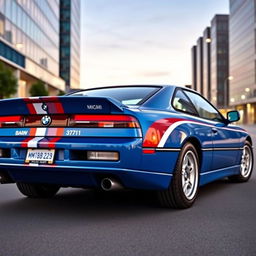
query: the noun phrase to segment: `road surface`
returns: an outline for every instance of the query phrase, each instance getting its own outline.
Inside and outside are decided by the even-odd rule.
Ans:
[[[75,189],[62,189],[55,198],[42,200],[27,199],[20,194],[15,185],[0,185],[0,256],[30,256],[45,255],[54,256],[105,255],[118,256],[127,255],[131,256],[184,255],[222,255],[246,255],[251,256],[256,255],[256,170],[254,166],[254,172],[250,181],[243,184],[236,184],[223,180],[208,185],[200,189],[198,200],[192,208],[185,210],[169,210],[158,207],[153,194],[142,192],[119,192],[107,194],[100,196],[89,190]],[[256,127],[251,126],[247,128],[253,135],[253,139],[256,146]]]

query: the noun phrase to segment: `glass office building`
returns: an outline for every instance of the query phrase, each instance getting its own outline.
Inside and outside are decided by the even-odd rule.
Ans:
[[[211,29],[212,28],[208,27],[204,30],[203,35],[203,86],[202,95],[209,100],[211,100],[211,53]]]
[[[256,123],[256,0],[230,0],[230,75],[234,77],[230,83],[230,104],[238,109],[242,118],[242,122],[247,123]]]
[[[228,42],[229,38],[228,33],[228,25],[229,15],[215,15],[211,22],[211,27],[207,27],[203,32],[203,37],[199,37],[197,41],[197,45],[192,47],[192,88],[196,90],[202,94],[206,98],[219,108],[222,109],[228,107],[228,79],[229,75],[228,64],[229,66],[228,57],[228,50],[229,46]]]
[[[71,89],[76,89],[80,87],[80,52],[80,0],[60,0],[60,76],[65,80],[66,84],[66,90],[68,91]]]
[[[191,61],[192,67],[192,84],[191,88],[195,90],[197,90],[197,47],[195,44],[191,49],[191,59],[192,63]]]
[[[228,78],[229,76],[229,64],[228,60],[229,52],[229,15],[215,15],[211,22],[211,98],[213,103],[219,108],[227,108],[229,104],[228,103],[228,90],[229,82]]]
[[[196,62],[197,68],[196,66],[197,73],[196,78],[197,76],[197,91],[203,94],[203,38],[201,37],[199,37],[197,41],[197,46],[196,44],[197,49],[196,54],[197,61]]]
[[[43,81],[48,88],[50,95],[56,95],[60,90],[65,91],[65,81],[59,75],[60,66],[59,59],[60,37],[59,38],[60,20],[60,5],[59,0],[0,0],[0,60],[13,69],[19,81],[18,96],[29,96],[29,90],[32,84],[39,80]]]

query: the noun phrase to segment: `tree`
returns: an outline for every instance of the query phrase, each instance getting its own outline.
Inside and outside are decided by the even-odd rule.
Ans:
[[[61,90],[60,90],[58,94],[58,96],[62,96],[65,95],[65,92]]]
[[[29,91],[29,92],[32,97],[37,96],[48,96],[48,92],[45,87],[44,83],[41,81],[39,81],[33,84],[32,85]]]
[[[11,69],[6,66],[1,62],[0,63],[0,99],[9,97],[17,92],[17,87],[18,83],[17,79],[13,73]]]

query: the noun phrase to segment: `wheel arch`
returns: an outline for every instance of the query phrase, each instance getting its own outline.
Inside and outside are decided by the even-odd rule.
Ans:
[[[195,147],[198,154],[199,162],[199,166],[201,169],[202,159],[202,147],[200,141],[195,137],[192,136],[187,138],[186,139],[182,144],[182,147],[187,143],[189,142],[190,143]]]
[[[252,147],[252,138],[248,135],[245,140],[246,141],[248,141],[251,145]]]

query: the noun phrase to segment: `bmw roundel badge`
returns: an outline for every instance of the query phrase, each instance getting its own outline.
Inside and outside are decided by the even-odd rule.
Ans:
[[[52,121],[50,116],[46,115],[42,117],[41,122],[44,126],[47,126],[51,124],[51,120]]]
[[[42,107],[42,110],[47,111],[48,109],[48,107],[46,103],[43,103],[41,107]]]

